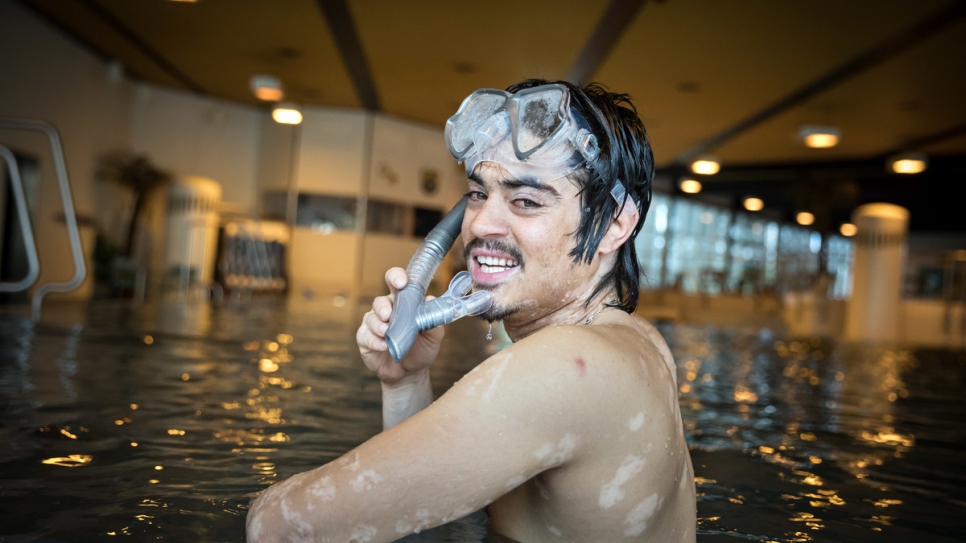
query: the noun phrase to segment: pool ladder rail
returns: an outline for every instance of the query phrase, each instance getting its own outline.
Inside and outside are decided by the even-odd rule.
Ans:
[[[69,292],[80,286],[84,280],[87,272],[66,169],[66,164],[59,135],[55,127],[45,121],[0,116],[0,129],[7,129],[42,132],[49,140],[61,197],[65,222],[68,230],[75,270],[74,276],[66,282],[51,282],[43,283],[35,289],[31,300],[32,316],[35,321],[39,320],[44,296],[51,292]],[[19,292],[29,289],[39,277],[39,261],[23,188],[15,155],[6,146],[0,145],[0,156],[6,162],[28,259],[28,273],[23,279],[11,282],[0,282],[0,292]]]

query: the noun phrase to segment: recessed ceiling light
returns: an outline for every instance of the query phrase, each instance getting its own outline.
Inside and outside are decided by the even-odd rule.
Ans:
[[[691,165],[692,172],[703,175],[715,175],[720,169],[720,164],[717,159],[710,157],[703,157],[694,161]]]
[[[277,122],[281,124],[287,124],[296,125],[302,123],[302,114],[294,104],[289,104],[283,103],[276,105],[272,112],[272,118]]]
[[[702,191],[702,184],[698,181],[694,179],[688,178],[684,178],[679,181],[679,187],[682,192],[689,194],[696,194]]]
[[[284,93],[280,80],[274,76],[266,75],[253,75],[250,80],[250,88],[254,95],[261,100],[276,102],[284,98]]]
[[[763,209],[764,205],[763,200],[756,197],[748,197],[743,201],[743,205],[746,210],[755,212]]]
[[[900,174],[915,174],[920,173],[926,169],[928,164],[928,157],[924,153],[910,152],[893,156],[888,160],[890,170],[895,173]]]
[[[796,214],[796,222],[801,225],[806,226],[812,225],[815,221],[815,217],[813,213],[803,211]]]
[[[830,126],[825,126],[805,125],[800,128],[798,135],[805,145],[811,148],[828,148],[835,147],[839,142],[841,138],[841,134],[838,128]]]

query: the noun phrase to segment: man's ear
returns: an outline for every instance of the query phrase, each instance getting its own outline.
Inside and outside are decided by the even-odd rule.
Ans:
[[[628,240],[637,224],[640,215],[629,197],[626,207],[612,223],[598,245],[598,252],[603,255],[614,253]]]

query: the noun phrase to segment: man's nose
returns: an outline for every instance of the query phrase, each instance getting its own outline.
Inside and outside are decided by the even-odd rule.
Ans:
[[[475,209],[469,209],[465,212],[466,226],[470,234],[475,238],[488,239],[505,237],[508,232],[505,219],[503,206],[493,198],[489,198],[483,202],[482,206]]]

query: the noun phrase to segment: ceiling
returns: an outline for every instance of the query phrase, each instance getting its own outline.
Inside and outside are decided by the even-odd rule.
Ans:
[[[599,82],[632,96],[651,137],[664,190],[673,192],[689,161],[707,153],[722,160],[722,172],[702,180],[705,190],[694,198],[734,206],[746,194],[764,198],[767,212],[786,221],[800,208],[815,212],[819,228],[833,230],[861,203],[886,200],[910,208],[912,230],[964,232],[961,206],[947,191],[966,177],[966,0],[813,0],[809,2],[762,0],[491,0],[484,2],[441,0],[21,0],[23,4],[107,60],[117,60],[133,78],[263,108],[248,89],[251,75],[268,73],[283,80],[287,99],[301,104],[367,109],[441,127],[467,94],[480,87],[501,88],[527,77]],[[924,173],[904,177],[886,173],[885,158],[906,149],[928,153],[931,167]],[[807,149],[796,137],[800,125],[834,125],[843,133],[840,145],[830,149]]]

